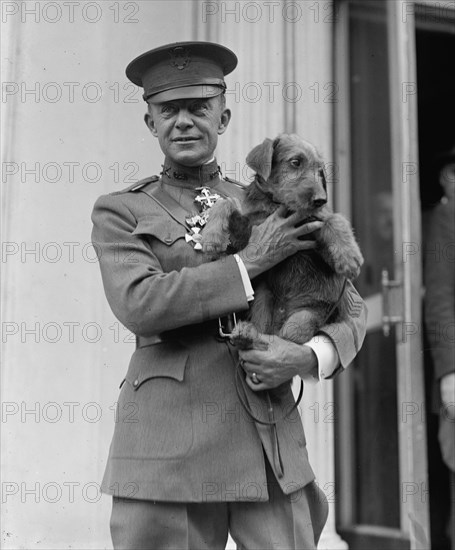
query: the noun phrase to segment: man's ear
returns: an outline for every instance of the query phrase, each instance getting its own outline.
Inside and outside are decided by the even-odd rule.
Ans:
[[[221,114],[220,121],[218,128],[218,134],[221,135],[225,132],[229,124],[231,117],[231,113],[230,109],[225,108]]]
[[[155,124],[153,118],[149,112],[147,112],[144,116],[144,120],[147,126],[151,132],[154,137],[157,137],[157,132]]]
[[[252,169],[266,181],[267,181],[270,176],[272,165],[272,159],[274,150],[272,139],[266,138],[262,143],[251,150],[246,159],[247,165]]]

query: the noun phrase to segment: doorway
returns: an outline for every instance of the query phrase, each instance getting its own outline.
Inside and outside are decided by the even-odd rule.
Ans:
[[[428,549],[432,545],[428,509],[427,427],[425,371],[423,352],[425,345],[422,330],[422,257],[413,251],[421,242],[421,204],[435,188],[426,176],[426,166],[418,161],[432,147],[440,147],[434,138],[437,124],[429,104],[445,110],[435,87],[448,84],[441,73],[449,72],[451,48],[439,38],[426,36],[421,33],[441,34],[441,30],[430,29],[428,7],[420,12],[419,2],[339,0],[339,17],[335,29],[335,78],[341,91],[335,114],[335,157],[339,167],[340,183],[336,192],[336,206],[351,218],[365,257],[365,263],[356,285],[369,307],[367,334],[363,348],[347,372],[336,380],[337,420],[336,429],[337,529],[352,549]],[[438,62],[443,64],[435,78],[425,72],[437,71]],[[404,17],[403,8],[412,8],[412,16]],[[446,104],[455,94],[448,88]],[[423,184],[420,193],[419,174]],[[423,137],[418,142],[418,129]]]
[[[441,198],[443,191],[439,183],[435,160],[438,154],[449,150],[455,142],[455,77],[453,69],[453,55],[455,51],[455,22],[450,26],[446,20],[442,26],[434,22],[429,26],[427,18],[417,15],[416,27],[417,81],[418,105],[420,194],[421,201],[423,234],[426,234],[426,222],[432,208]],[[433,364],[425,329],[424,331],[424,358],[426,407],[429,485],[430,528],[432,550],[450,550],[450,542],[446,531],[449,518],[450,504],[450,481],[449,472],[442,459],[438,439],[438,385],[434,382],[433,371]],[[422,260],[430,261],[435,258],[426,257],[423,253]]]

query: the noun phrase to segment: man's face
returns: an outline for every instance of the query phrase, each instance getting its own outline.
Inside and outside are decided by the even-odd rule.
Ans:
[[[145,116],[145,121],[154,136],[158,138],[160,146],[164,154],[174,161],[186,166],[198,166],[210,160],[213,156],[218,140],[218,136],[224,133],[229,123],[230,117],[230,111],[224,108],[222,100],[219,96],[214,98],[204,99],[182,99],[156,104],[150,104],[149,111]]]

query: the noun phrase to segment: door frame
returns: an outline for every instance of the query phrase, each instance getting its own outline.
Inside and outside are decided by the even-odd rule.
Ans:
[[[371,547],[380,539],[383,548],[428,549],[430,536],[428,501],[428,484],[425,423],[425,394],[423,370],[421,300],[422,278],[421,255],[410,251],[420,246],[421,230],[418,161],[416,52],[415,43],[416,18],[423,3],[427,7],[429,2],[415,1],[410,11],[410,1],[397,0],[387,3],[387,24],[389,40],[389,62],[391,123],[393,192],[396,206],[394,213],[395,280],[402,282],[402,295],[401,313],[403,321],[395,325],[397,364],[397,380],[400,494],[400,529],[366,526],[354,523],[356,508],[354,493],[355,475],[353,465],[355,441],[353,437],[341,437],[338,442],[338,454],[344,457],[340,462],[337,456],[339,478],[337,482],[341,503],[337,515],[341,535],[355,548]],[[339,92],[338,102],[335,106],[334,155],[341,184],[334,187],[336,209],[351,218],[350,114],[349,45],[349,0],[336,0],[337,15],[334,40],[334,70]],[[354,423],[353,374],[348,371],[337,381],[337,391],[343,413],[340,417],[339,433],[350,434]],[[382,300],[378,294],[366,300],[369,311],[368,329],[378,328],[382,320]],[[403,416],[403,411],[417,408],[418,414]]]

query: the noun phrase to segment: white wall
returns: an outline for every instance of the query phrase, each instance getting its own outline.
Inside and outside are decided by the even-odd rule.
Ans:
[[[329,11],[311,9],[312,2],[298,1],[299,11],[283,10],[284,3],[250,2],[249,11],[244,11],[245,2],[208,2],[184,0],[121,2],[80,0],[76,3],[2,1],[2,60],[4,88],[2,101],[3,193],[3,366],[2,373],[3,547],[8,548],[110,548],[108,525],[110,499],[97,494],[114,425],[112,408],[134,344],[110,312],[104,298],[98,269],[90,243],[90,212],[98,195],[129,185],[128,174],[135,180],[160,171],[161,153],[143,123],[144,103],[124,75],[125,65],[139,53],[168,42],[197,38],[218,40],[239,54],[239,67],[228,80],[233,119],[217,156],[231,176],[242,176],[243,159],[253,145],[284,130],[296,131],[316,143],[326,155],[331,151],[331,104],[323,101],[327,92],[322,89],[331,80],[330,67],[331,23],[322,21]],[[287,98],[300,89],[303,96],[296,102],[283,100],[283,92]],[[318,399],[318,393],[308,392],[307,408]],[[317,102],[314,94],[318,85],[322,94]],[[38,167],[36,176],[26,171]]]
[[[94,201],[100,194],[127,186],[130,167],[138,166],[136,179],[159,169],[161,155],[142,120],[145,109],[139,92],[132,97],[137,103],[126,103],[129,92],[136,90],[124,77],[124,67],[134,56],[165,42],[191,38],[191,3],[184,1],[119,3],[119,22],[115,23],[115,2],[82,2],[74,8],[74,22],[65,10],[59,22],[47,23],[59,13],[48,3],[38,3],[39,17],[24,13],[17,2],[2,2],[6,49],[3,53],[4,81],[17,83],[18,89],[40,87],[38,96],[8,95],[2,105],[6,117],[2,140],[6,149],[4,162],[19,164],[18,174],[8,176],[4,170],[4,241],[10,242],[8,250],[16,253],[2,259],[5,279],[3,317],[4,347],[2,379],[3,421],[3,488],[4,494],[3,543],[5,548],[102,548],[110,546],[108,523],[111,499],[97,495],[114,423],[112,407],[117,398],[118,387],[134,343],[123,344],[127,331],[110,329],[116,322],[105,302],[97,263],[93,263],[93,250],[90,246],[90,215]],[[23,170],[34,167],[37,162],[42,172],[35,178]],[[72,183],[69,176],[68,162],[77,162]],[[21,251],[35,247],[38,253],[21,258]],[[21,411],[37,409],[36,417],[30,414],[21,419]],[[69,82],[75,82],[73,102],[69,96]],[[37,339],[24,331],[38,327]],[[5,5],[20,12],[7,16]],[[121,22],[137,8],[131,17],[139,22]],[[23,2],[23,6],[32,10],[36,2]],[[112,165],[119,164],[118,183]],[[71,339],[68,323],[76,323]],[[63,243],[73,243],[74,258],[70,258],[70,246]],[[24,491],[37,488],[36,497]],[[91,23],[87,19],[95,19],[101,13],[100,21]],[[60,90],[61,100],[51,102]],[[14,164],[2,167],[13,171]],[[113,95],[118,85],[119,97]],[[69,415],[74,406],[74,420]],[[51,419],[62,413],[57,422]],[[74,497],[69,491],[73,482]]]

